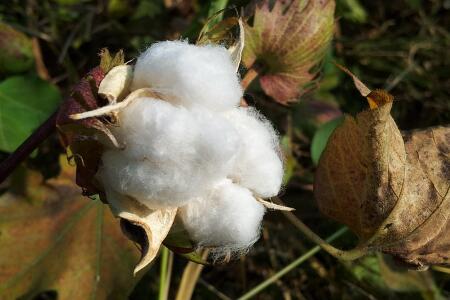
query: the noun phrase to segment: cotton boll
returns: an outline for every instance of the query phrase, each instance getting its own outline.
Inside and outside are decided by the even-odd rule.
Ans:
[[[120,112],[119,117],[121,121],[121,126],[114,130],[114,134],[125,144],[127,148],[124,154],[132,158],[139,159],[145,158],[151,161],[165,164],[170,163],[180,164],[179,168],[194,168],[198,171],[206,172],[205,176],[218,176],[225,177],[232,166],[233,159],[240,148],[241,140],[239,134],[228,120],[219,114],[200,107],[195,107],[189,110],[183,107],[177,107],[165,101],[149,98],[142,98],[137,100]]]
[[[239,186],[226,179],[219,184],[206,196],[190,202],[179,210],[180,216],[183,223],[191,238],[195,241],[202,247],[219,247],[219,250],[223,250],[238,251],[245,250],[249,247],[259,238],[261,222],[265,211],[264,206],[255,200],[251,192],[247,189]]]
[[[227,118],[232,122],[239,133],[243,142],[236,158],[235,167],[229,177],[241,185],[246,187],[262,197],[271,197],[278,194],[281,186],[283,174],[283,163],[280,156],[279,144],[277,134],[268,120],[267,120],[253,108],[239,108],[226,114]]]
[[[121,194],[133,197],[138,201],[147,206],[154,209],[158,208],[173,207],[183,205],[193,198],[203,193],[203,187],[206,182],[201,174],[185,175],[192,171],[185,167],[182,169],[178,168],[173,165],[167,166],[149,161],[142,160],[126,159],[120,151],[111,150],[105,152],[102,157],[102,166],[98,171],[97,176],[105,186],[111,187]]]
[[[120,126],[112,130],[119,141],[125,145],[125,149],[114,149],[105,151],[102,157],[102,164],[97,175],[104,185],[110,186],[120,193],[133,197],[150,208],[161,208],[171,206],[181,206],[194,198],[201,196],[212,186],[224,178],[231,170],[235,156],[241,142],[237,132],[229,121],[217,114],[201,108],[190,110],[159,100],[150,98],[138,98],[119,113]]]
[[[149,87],[169,95],[173,103],[189,107],[197,105],[218,111],[224,111],[238,106],[242,95],[242,90],[229,53],[224,47],[213,45],[199,46],[191,45],[184,41],[167,41],[154,44],[139,57],[136,63],[134,77],[132,85],[133,90],[145,87]]]

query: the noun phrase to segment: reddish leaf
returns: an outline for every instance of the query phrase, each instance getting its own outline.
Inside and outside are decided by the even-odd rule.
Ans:
[[[332,37],[334,20],[333,16],[335,4],[333,0],[316,0],[302,1],[298,0],[288,1],[276,1],[271,10],[267,0],[255,6],[253,26],[245,24],[245,37],[246,43],[243,55],[243,61],[248,69],[256,64],[260,71],[260,84],[266,94],[272,97],[278,102],[284,104],[294,101],[307,90],[306,85],[312,81],[317,75],[315,68],[321,61]]]
[[[102,192],[94,177],[97,171],[103,149],[103,145],[98,141],[102,138],[104,141],[111,140],[113,144],[116,142],[108,127],[109,123],[112,121],[104,117],[102,118],[95,117],[79,120],[74,120],[69,117],[71,115],[93,110],[106,105],[108,101],[98,96],[98,89],[106,74],[115,66],[123,64],[124,58],[123,52],[119,51],[113,58],[105,48],[101,54],[101,60],[100,65],[87,73],[73,89],[69,97],[62,105],[58,114],[57,125],[61,141],[64,147],[70,147],[72,154],[77,166],[77,172],[76,181],[78,185],[82,187],[84,195],[94,195]]]

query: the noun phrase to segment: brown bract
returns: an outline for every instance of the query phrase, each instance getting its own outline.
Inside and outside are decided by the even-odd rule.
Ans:
[[[331,0],[294,0],[292,1],[276,1],[272,9],[269,5],[270,1],[263,1],[255,6],[253,24],[245,24],[245,34],[246,46],[243,53],[243,62],[247,68],[257,68],[260,75],[260,84],[265,93],[281,104],[287,104],[294,101],[308,89],[306,85],[312,81],[317,75],[315,68],[323,58],[331,40],[333,32],[335,2]]]
[[[419,269],[436,264],[450,265],[450,197],[449,193],[450,179],[450,127],[437,127],[401,133],[390,114],[392,106],[392,97],[387,97],[378,90],[369,93],[367,97],[380,97],[391,102],[381,101],[371,103],[372,109],[359,113],[355,118],[347,116],[342,125],[337,128],[331,136],[319,162],[314,183],[314,193],[320,209],[326,215],[349,226],[360,237],[360,244],[374,250],[379,250],[391,254],[408,265]]]
[[[0,196],[0,299],[34,299],[39,294],[45,291],[55,291],[59,299],[125,299],[139,279],[132,276],[132,271],[138,259],[138,252],[132,242],[126,239],[121,232],[119,223],[103,203],[97,200],[91,200],[81,195],[81,189],[74,184],[74,169],[62,161],[63,171],[58,177],[44,182],[39,174],[28,171],[23,179],[13,178],[12,183],[21,185],[17,192],[12,188],[6,193]]]

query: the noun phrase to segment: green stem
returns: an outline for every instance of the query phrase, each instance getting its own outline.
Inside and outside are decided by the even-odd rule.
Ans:
[[[309,239],[315,243],[328,253],[336,258],[341,260],[352,261],[357,259],[368,254],[370,251],[369,247],[367,247],[367,244],[362,244],[352,249],[348,250],[342,250],[334,247],[320,237],[290,211],[281,211],[291,223],[296,227]],[[278,203],[284,205],[283,201],[279,198],[274,200]]]
[[[208,10],[207,20],[204,28],[205,30],[208,29],[208,30],[212,28],[221,21],[222,21],[224,15],[224,11],[228,3],[228,0],[214,0],[210,2],[210,4]],[[203,33],[203,28],[202,31]]]
[[[221,21],[223,17],[223,13],[218,13],[220,14],[216,15],[218,12],[223,11],[226,7],[228,3],[228,0],[214,0],[210,2],[210,5],[208,11],[208,17],[215,17],[214,23],[215,22],[217,23]]]
[[[161,250],[161,257],[160,274],[160,278],[159,295],[158,299],[161,300],[167,300],[167,291],[168,289],[166,287],[168,283],[167,284],[168,275],[167,277],[168,268],[169,254],[169,250],[165,247],[163,246]]]
[[[252,289],[237,299],[240,300],[244,300],[249,299],[261,292],[265,288],[274,283],[279,279],[313,256],[322,249],[320,246],[315,246],[305,253],[300,257],[275,274]],[[344,234],[349,229],[345,228],[341,228],[325,240],[327,243],[331,242]]]
[[[315,233],[305,224],[292,213],[293,212],[281,211],[288,219],[292,223],[308,238],[319,246],[328,253],[336,258],[341,260],[352,261],[357,259],[365,255],[369,252],[369,249],[363,246],[357,247],[350,250],[343,250],[336,248],[328,243],[326,240],[324,240]]]

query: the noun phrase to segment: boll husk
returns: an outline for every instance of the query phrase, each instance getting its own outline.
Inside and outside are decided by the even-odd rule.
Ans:
[[[135,271],[136,273],[154,259],[161,244],[168,234],[173,237],[169,230],[175,224],[177,235],[180,231],[188,235],[189,245],[167,245],[184,252],[207,247],[215,258],[243,253],[258,239],[265,208],[285,209],[262,199],[277,195],[281,187],[283,166],[276,132],[267,120],[253,108],[238,107],[243,93],[236,72],[243,40],[230,51],[221,46],[211,45],[195,46],[183,41],[169,41],[156,43],[139,56],[133,69],[123,62],[123,55],[113,58],[104,54],[101,67],[96,70],[101,76],[89,74],[75,91],[71,100],[62,111],[58,124],[64,144],[70,147],[77,165],[78,181],[88,195],[98,193],[122,221],[125,232],[142,246],[142,259]],[[99,96],[106,100],[106,105],[92,100]],[[67,120],[67,114],[73,122]]]

